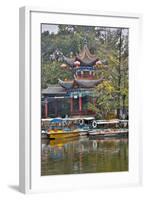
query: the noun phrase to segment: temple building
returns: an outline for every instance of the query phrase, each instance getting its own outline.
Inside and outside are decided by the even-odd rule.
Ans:
[[[104,78],[102,77],[97,78],[99,67],[102,63],[98,58],[98,57],[90,52],[86,43],[85,43],[83,48],[82,51],[73,58],[68,58],[64,56],[63,55],[64,63],[60,66],[63,67],[65,71],[67,66],[71,71],[72,71],[74,79],[72,80],[62,80],[58,78],[58,84],[56,85],[49,85],[48,88],[42,90],[42,118],[55,117],[62,117],[69,116],[69,117],[78,115],[82,116],[84,115],[88,116],[92,116],[96,114],[93,111],[89,110],[88,102],[95,103],[97,97],[93,91],[95,86],[99,84],[103,81]]]

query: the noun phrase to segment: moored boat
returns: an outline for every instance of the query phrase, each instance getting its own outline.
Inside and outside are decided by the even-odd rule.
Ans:
[[[99,133],[95,130],[89,130],[88,133],[90,135],[97,135]]]
[[[71,138],[78,137],[79,136],[79,132],[74,132],[76,131],[72,132],[67,132],[57,133],[53,133],[49,134],[49,138],[52,139],[62,139]]]
[[[69,120],[56,119],[56,118],[51,121],[52,125],[51,124],[48,130],[48,135],[49,139],[56,139],[71,138],[78,137],[79,135],[79,130],[76,129],[69,124]],[[65,121],[65,126],[64,124]]]
[[[89,131],[89,135],[92,136],[96,136],[94,135],[98,136],[102,136],[106,137],[117,136],[125,134],[127,135],[128,133],[128,129],[107,129],[101,130],[97,129],[99,130],[93,130]]]
[[[84,136],[88,135],[88,131],[84,130],[79,130],[79,134],[80,136]]]

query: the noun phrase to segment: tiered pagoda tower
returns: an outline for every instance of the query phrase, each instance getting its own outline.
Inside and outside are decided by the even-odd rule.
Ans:
[[[45,117],[48,117],[50,108],[52,109],[51,102],[51,98],[54,103],[56,102],[55,109],[54,111],[55,117],[59,116],[63,113],[69,115],[69,116],[76,115],[89,115],[94,114],[85,106],[89,102],[94,102],[93,95],[93,91],[94,87],[103,81],[103,77],[97,78],[98,66],[102,64],[101,62],[96,55],[92,54],[91,53],[88,48],[87,43],[85,43],[83,48],[82,51],[73,58],[63,57],[66,64],[63,64],[62,67],[69,67],[72,71],[74,78],[73,80],[64,80],[58,79],[58,85],[53,86],[53,85],[50,86],[46,89],[42,91],[42,93],[45,97],[45,105],[44,107],[45,111],[44,113]],[[64,113],[63,109],[66,104],[66,107],[68,103],[68,110]],[[67,99],[70,101],[65,101],[65,99]],[[53,100],[54,97],[54,102]],[[62,109],[62,113],[61,112]]]

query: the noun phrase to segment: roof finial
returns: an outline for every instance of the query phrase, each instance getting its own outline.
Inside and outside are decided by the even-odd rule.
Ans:
[[[87,37],[86,34],[83,40],[84,44],[84,46],[87,46]]]

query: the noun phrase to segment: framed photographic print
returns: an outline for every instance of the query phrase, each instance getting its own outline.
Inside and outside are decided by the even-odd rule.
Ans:
[[[140,63],[141,16],[137,14],[126,14],[118,13],[71,11],[70,12],[52,11],[45,9],[24,7],[20,9],[20,191],[26,193],[37,192],[71,190],[72,189],[88,189],[111,186],[118,186],[139,185],[141,182],[141,137],[140,114],[141,110],[140,75],[139,71],[142,67]]]

